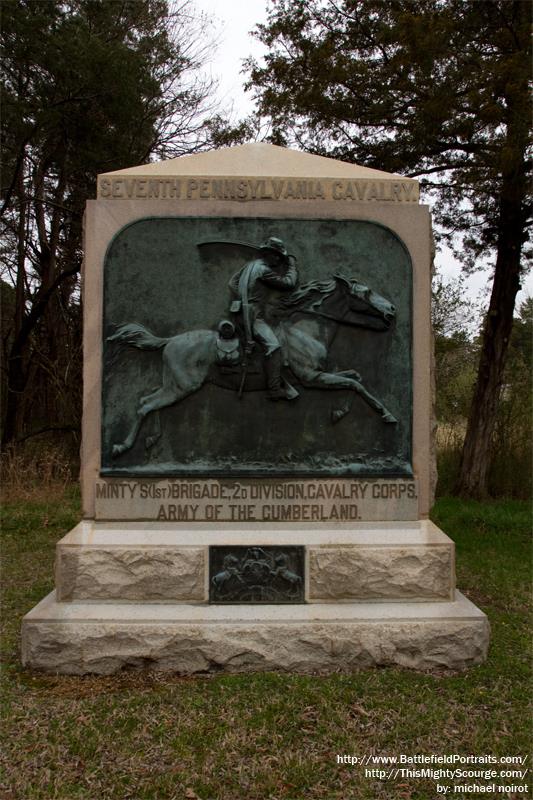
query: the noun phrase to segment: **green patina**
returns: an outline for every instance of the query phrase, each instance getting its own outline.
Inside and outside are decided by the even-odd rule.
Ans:
[[[113,240],[106,255],[104,281],[102,473],[108,475],[360,475],[379,476],[411,474],[412,398],[412,274],[410,258],[403,244],[390,230],[378,224],[353,220],[189,218],[146,218],[125,227]],[[262,349],[257,345],[240,399],[241,366],[225,368],[230,377],[205,383],[197,391],[147,416],[126,452],[112,453],[116,443],[124,441],[137,417],[139,400],[176,376],[165,377],[165,349],[141,350],[107,341],[121,326],[144,327],[157,337],[165,338],[204,329],[214,341],[220,320],[231,318],[229,307],[234,298],[227,284],[251,257],[241,248],[229,245],[197,246],[206,242],[243,242],[258,245],[272,236],[280,238],[295,257],[300,287],[310,281],[330,281],[335,273],[355,279],[395,306],[395,322],[385,331],[340,323],[326,357],[328,373],[355,369],[365,390],[393,415],[397,424],[387,424],[358,392],[305,386],[289,368],[283,372],[301,395],[291,402],[268,402],[264,384]],[[350,400],[351,408],[336,425],[332,423],[332,414]],[[315,323],[326,326],[329,320],[315,318]]]

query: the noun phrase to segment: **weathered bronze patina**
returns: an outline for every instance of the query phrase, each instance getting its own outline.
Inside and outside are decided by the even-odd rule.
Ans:
[[[306,475],[376,474],[410,475],[411,382],[410,373],[410,261],[400,241],[381,226],[356,221],[152,219],[130,225],[115,238],[106,259],[103,475],[253,474]],[[148,320],[136,301],[136,288],[147,290],[157,314]],[[153,248],[151,262],[143,262],[149,242]],[[265,398],[292,403],[265,403]],[[261,244],[243,244],[253,238]]]
[[[210,602],[221,603],[304,603],[304,546],[284,546],[280,547],[268,546],[211,546],[209,550],[209,563]]]

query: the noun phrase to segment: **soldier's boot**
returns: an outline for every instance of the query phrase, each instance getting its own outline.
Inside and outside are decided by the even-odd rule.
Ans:
[[[281,377],[282,357],[281,350],[277,349],[269,356],[265,358],[265,367],[267,379],[268,398],[274,401],[288,399],[287,394],[281,383]]]

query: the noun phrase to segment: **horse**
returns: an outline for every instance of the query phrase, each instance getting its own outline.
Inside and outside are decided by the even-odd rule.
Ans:
[[[361,376],[353,369],[332,372],[326,369],[328,353],[340,325],[359,327],[375,331],[389,331],[396,315],[395,307],[386,299],[355,278],[349,278],[340,273],[325,281],[314,280],[278,299],[273,314],[277,318],[276,333],[281,345],[284,365],[302,387],[333,390],[348,390],[360,396],[381,418],[384,423],[394,424],[398,421],[363,385]],[[157,337],[141,324],[129,323],[120,325],[106,341],[143,350],[162,351],[163,374],[161,386],[151,393],[140,398],[135,420],[124,441],[114,444],[112,450],[113,458],[121,455],[134,445],[144,419],[152,412],[177,403],[209,383],[228,389],[251,391],[266,388],[266,378],[262,370],[259,378],[241,379],[242,367],[231,370],[217,370],[217,332],[212,330],[191,330],[167,338]],[[332,422],[336,423],[351,410],[351,402],[332,412]],[[150,446],[159,438],[158,433],[146,443]]]

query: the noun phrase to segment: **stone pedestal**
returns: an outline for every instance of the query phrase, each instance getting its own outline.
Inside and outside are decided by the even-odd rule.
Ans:
[[[82,522],[57,544],[56,589],[25,617],[23,628],[23,663],[50,672],[109,674],[121,668],[141,666],[187,674],[220,670],[231,672],[278,670],[301,672],[346,671],[369,666],[397,665],[420,669],[462,669],[485,659],[490,629],[485,615],[455,589],[454,543],[429,520],[407,523],[371,523],[315,529],[297,526],[286,529],[262,526],[176,527],[146,523]],[[209,605],[208,547],[215,545],[248,546],[305,546],[305,605]]]
[[[454,601],[440,602],[323,603],[300,605],[226,605],[96,602],[57,603],[53,592],[26,616],[23,628],[23,661],[26,666],[54,673],[82,674],[87,673],[110,674],[124,668],[148,668],[185,674],[216,672],[286,671],[299,673],[352,671],[361,668],[393,665],[417,669],[444,669],[461,670],[480,662],[486,657],[489,629],[485,615],[457,591]]]
[[[305,602],[395,601],[453,601],[455,590],[454,549],[452,541],[429,520],[409,523],[359,523],[349,526],[313,528],[297,525],[287,529],[257,524],[236,526],[228,524],[217,528],[127,523],[82,522],[58,543],[56,562],[56,598],[58,602],[105,601],[158,603],[207,602],[209,596],[208,553],[210,546],[251,547],[255,545],[284,547],[303,546],[305,553]]]

